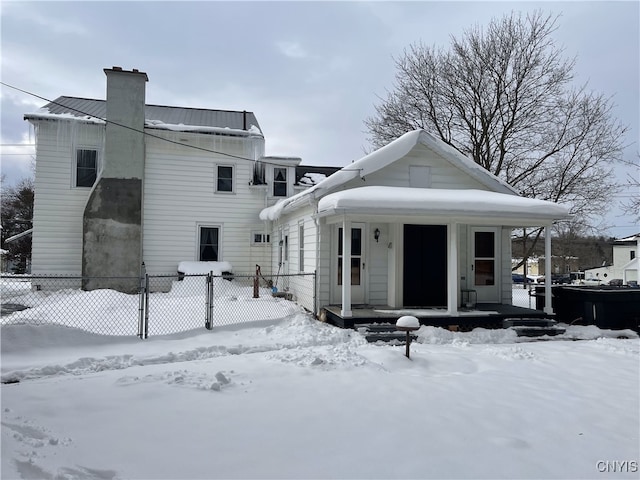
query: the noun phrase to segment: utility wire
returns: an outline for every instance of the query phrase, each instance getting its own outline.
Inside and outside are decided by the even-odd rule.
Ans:
[[[247,161],[254,163],[259,160],[246,157],[240,156],[192,145],[187,144],[152,134],[144,130],[139,130],[135,128],[112,121],[105,118],[96,117],[83,111],[49,99],[7,83],[0,81],[0,84],[7,87],[42,100],[52,104],[60,106],[85,116],[98,119],[107,123],[139,133],[143,135],[173,144],[206,152],[229,157],[240,160]],[[280,164],[273,162],[262,162],[262,163],[275,166],[288,167],[288,164]],[[349,170],[346,167],[341,170]],[[361,169],[351,169],[359,171]]]

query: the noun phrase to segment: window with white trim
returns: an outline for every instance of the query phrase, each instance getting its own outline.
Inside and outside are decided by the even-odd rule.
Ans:
[[[77,148],[75,153],[74,184],[75,187],[92,187],[97,179],[98,169],[98,150],[89,148]]]
[[[219,257],[220,250],[219,246],[220,240],[220,227],[212,226],[199,226],[199,248],[198,261],[218,261],[220,256]]]
[[[263,232],[259,232],[255,231],[257,232],[252,232],[252,243],[256,245],[259,245],[266,244],[270,243],[270,235]]]
[[[273,190],[273,196],[280,197],[287,197],[287,168],[279,167],[274,167]]]
[[[234,193],[234,167],[231,165],[217,165],[216,170],[216,192],[230,193]]]

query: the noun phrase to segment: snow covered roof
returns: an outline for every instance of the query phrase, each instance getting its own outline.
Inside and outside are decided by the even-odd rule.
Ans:
[[[354,213],[365,215],[414,215],[438,217],[473,218],[477,222],[488,221],[492,222],[499,221],[502,225],[525,226],[533,226],[569,217],[569,208],[551,202],[495,192],[472,189],[463,190],[457,189],[438,189],[374,186],[366,186],[333,193],[321,198],[318,203],[318,212],[320,216]]]
[[[638,238],[640,238],[640,233],[632,235],[631,235],[627,237],[614,240],[614,243],[619,243],[617,244],[624,243],[633,243],[637,242]]]
[[[315,185],[326,179],[329,176],[340,170],[340,167],[323,167],[303,165],[297,165],[295,173],[295,185],[298,185],[307,187]]]
[[[282,200],[273,206],[263,209],[259,216],[263,220],[275,220],[283,213],[294,209],[300,205],[307,204],[308,198],[317,199],[340,187],[354,178],[363,178],[383,168],[404,157],[419,144],[425,145],[493,191],[516,196],[517,192],[508,184],[439,139],[423,130],[416,130],[407,133],[383,147],[344,167],[329,177],[308,189],[291,197]]]
[[[154,105],[147,105],[145,107],[145,126],[150,128],[180,131],[193,131],[215,133],[238,133],[263,135],[253,112],[220,110]],[[24,119],[63,118],[82,120],[97,123],[103,123],[106,116],[106,100],[101,100],[62,96],[33,113],[25,114]]]

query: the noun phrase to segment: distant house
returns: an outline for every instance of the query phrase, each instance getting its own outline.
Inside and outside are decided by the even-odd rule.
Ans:
[[[569,216],[565,207],[549,202],[521,197],[507,184],[429,133],[417,129],[344,168],[308,189],[262,210],[259,218],[270,222],[269,232],[272,238],[286,240],[271,244],[274,249],[289,248],[294,254],[273,253],[272,258],[280,265],[285,257],[284,272],[317,272],[317,299],[319,305],[332,306],[330,313],[344,319],[352,317],[354,306],[364,305],[398,309],[417,308],[441,308],[450,316],[458,316],[463,295],[472,290],[478,303],[510,305],[512,301],[511,232],[514,227],[548,227],[555,221]],[[551,235],[546,235],[546,251],[550,252]],[[550,295],[546,310],[551,313]]]
[[[37,145],[33,229],[32,274],[65,274],[87,276],[83,286],[88,289],[107,288],[129,291],[137,289],[137,283],[129,278],[138,276],[144,267],[149,274],[175,273],[179,262],[187,260],[229,261],[237,272],[253,272],[256,264],[271,264],[270,237],[258,215],[262,208],[305,189],[334,172],[338,168],[301,166],[301,158],[265,156],[265,138],[253,112],[199,109],[145,104],[146,73],[113,68],[104,70],[107,78],[107,101],[64,96],[23,117],[34,126]]]
[[[608,283],[614,280],[619,281],[624,285],[633,284],[637,285],[638,279],[638,269],[639,265],[638,256],[638,244],[640,241],[640,233],[616,240],[612,244],[613,254],[613,261],[612,265],[594,268],[585,270],[585,276],[584,280],[589,283]]]

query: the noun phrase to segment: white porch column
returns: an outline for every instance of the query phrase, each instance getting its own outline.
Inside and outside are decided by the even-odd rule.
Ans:
[[[544,232],[545,238],[545,283],[544,287],[545,297],[545,301],[544,312],[548,314],[553,314],[551,291],[552,278],[551,273],[551,226],[547,225]]]
[[[458,294],[459,290],[458,285],[458,251],[457,228],[457,224],[453,223],[448,225],[448,272],[447,277],[448,281],[447,292],[447,313],[452,316],[458,316]]]
[[[351,300],[351,221],[345,216],[343,220],[342,254],[342,302],[341,315],[343,318],[352,317]]]

